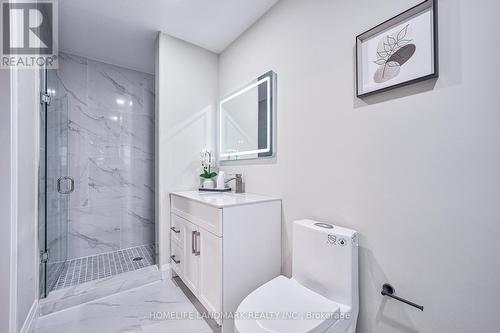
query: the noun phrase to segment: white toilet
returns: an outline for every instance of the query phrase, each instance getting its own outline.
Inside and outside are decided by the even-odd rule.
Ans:
[[[283,333],[325,332],[334,333],[355,333],[359,307],[358,284],[358,244],[356,231],[312,220],[300,220],[293,223],[293,255],[292,278],[279,276],[261,286],[249,294],[240,304],[235,315],[235,331],[239,333],[276,332]]]

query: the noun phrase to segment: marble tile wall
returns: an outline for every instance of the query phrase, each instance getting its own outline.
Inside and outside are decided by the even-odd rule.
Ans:
[[[69,172],[75,181],[75,191],[70,195],[69,209],[68,259],[77,258],[147,244],[154,242],[154,107],[154,75],[139,72],[61,52],[57,74],[61,84],[55,95],[61,94],[67,97],[69,113],[68,128],[69,132],[68,141]]]

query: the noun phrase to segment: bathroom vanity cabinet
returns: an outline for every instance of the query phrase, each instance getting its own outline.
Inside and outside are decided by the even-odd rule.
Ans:
[[[252,291],[280,274],[281,268],[281,199],[251,194],[215,193],[201,193],[197,191],[175,192],[170,194],[171,216],[170,234],[171,238],[171,266],[174,271],[222,327],[223,332],[233,332],[234,321],[220,316],[221,314],[234,312],[242,300]]]

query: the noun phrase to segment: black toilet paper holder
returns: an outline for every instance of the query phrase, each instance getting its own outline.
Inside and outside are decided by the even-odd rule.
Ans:
[[[414,307],[419,309],[423,312],[424,307],[408,300],[402,298],[394,295],[395,291],[395,290],[391,285],[386,283],[387,284],[383,284],[381,294],[384,296],[386,296],[394,299]]]

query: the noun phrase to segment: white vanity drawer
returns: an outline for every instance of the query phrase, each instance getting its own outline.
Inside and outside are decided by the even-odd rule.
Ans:
[[[172,194],[171,199],[171,212],[176,215],[181,217],[191,222],[220,237],[222,236],[222,209],[215,208],[201,203],[178,196]]]
[[[171,225],[170,230],[171,238],[172,242],[177,242],[179,246],[183,247],[184,241],[184,235],[185,231],[184,224],[185,223],[183,219],[177,216],[178,215],[171,214]]]

